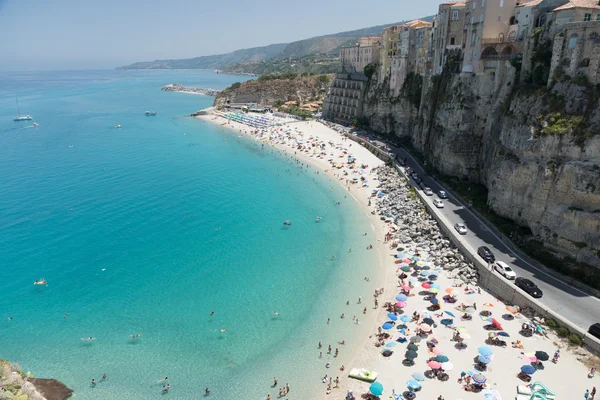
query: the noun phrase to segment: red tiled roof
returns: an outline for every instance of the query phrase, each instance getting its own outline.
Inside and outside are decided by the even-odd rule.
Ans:
[[[571,0],[563,6],[556,7],[558,8],[553,9],[554,12],[559,11],[577,8],[600,9],[600,5],[598,4],[598,0]]]
[[[531,1],[526,1],[522,3],[517,6],[518,7],[528,6],[529,7],[534,6],[539,4],[544,0],[529,0]]]

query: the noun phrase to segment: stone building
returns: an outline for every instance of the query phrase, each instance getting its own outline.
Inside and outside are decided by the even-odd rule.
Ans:
[[[447,2],[439,5],[438,13],[433,24],[432,40],[430,46],[433,55],[432,66],[432,73],[435,75],[441,73],[446,62],[447,55],[451,52],[462,51],[465,45],[465,39],[466,35],[464,29],[466,28],[465,21],[465,2]]]
[[[342,66],[346,71],[359,72],[363,72],[366,65],[372,63],[378,63],[379,59],[381,43],[381,36],[372,36],[368,37],[363,37],[359,38],[358,43],[352,46],[345,46],[340,49],[340,62]]]
[[[368,80],[364,74],[355,72],[347,72],[343,70],[342,73],[338,73],[329,89],[324,101],[322,115],[325,119],[344,124],[350,123],[353,119],[362,117],[362,105],[367,82]]]
[[[404,25],[396,25],[385,27],[382,33],[382,40],[380,50],[380,55],[379,59],[380,65],[380,71],[379,75],[381,79],[383,79],[391,74],[391,66],[393,58],[399,53],[400,32],[407,27]]]
[[[548,83],[549,87],[562,72],[571,76],[584,75],[594,84],[600,83],[599,69],[600,57],[600,5],[594,0],[573,0],[553,10],[553,26],[555,33],[553,41],[552,59]]]

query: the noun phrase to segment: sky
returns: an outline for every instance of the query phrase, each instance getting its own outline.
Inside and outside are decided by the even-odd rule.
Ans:
[[[0,70],[102,69],[115,67],[139,61],[185,58],[230,52],[234,50],[277,43],[285,43],[321,35],[397,22],[435,14],[441,0],[404,0],[382,1],[352,0],[303,0],[299,1],[279,0],[143,0],[0,0]]]

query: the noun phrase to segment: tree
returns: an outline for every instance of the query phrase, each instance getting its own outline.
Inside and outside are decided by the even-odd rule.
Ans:
[[[232,84],[229,88],[230,89],[236,89],[240,87],[241,85],[241,83],[240,82],[236,82]]]
[[[373,74],[375,73],[377,66],[375,63],[368,63],[364,68],[363,72],[366,77],[370,80]]]
[[[320,75],[317,78],[318,81],[324,83],[324,84],[328,84],[331,80],[329,76],[324,74]]]

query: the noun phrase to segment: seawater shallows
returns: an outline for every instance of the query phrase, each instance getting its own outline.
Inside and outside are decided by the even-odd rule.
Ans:
[[[40,376],[57,378],[76,390],[78,399],[147,399],[161,396],[160,378],[169,377],[171,399],[199,398],[209,386],[215,399],[276,397],[278,388],[270,388],[275,375],[282,385],[289,382],[297,398],[321,389],[319,378],[326,374],[339,375],[339,362],[326,354],[318,359],[317,341],[335,347],[338,340],[348,341],[340,350],[344,355],[355,342],[351,315],[359,315],[373,288],[361,279],[373,270],[366,248],[371,230],[367,220],[343,189],[312,169],[300,170],[289,158],[221,127],[184,116],[213,102],[209,97],[160,91],[160,86],[172,82],[219,89],[244,78],[201,71],[82,71],[66,73],[0,73],[0,357],[15,361]],[[32,114],[39,127],[31,127],[32,122],[13,122],[14,95],[18,95],[22,113]],[[32,281],[44,277],[50,286],[34,286]],[[105,372],[109,380],[90,387],[92,377],[98,382]],[[145,117],[145,110],[157,111],[156,117]],[[363,305],[355,304],[358,296],[367,299]],[[328,359],[336,369],[324,369]],[[290,219],[293,225],[285,228],[282,221]],[[79,340],[91,336],[97,339],[90,342]],[[141,332],[137,341],[129,336]]]

